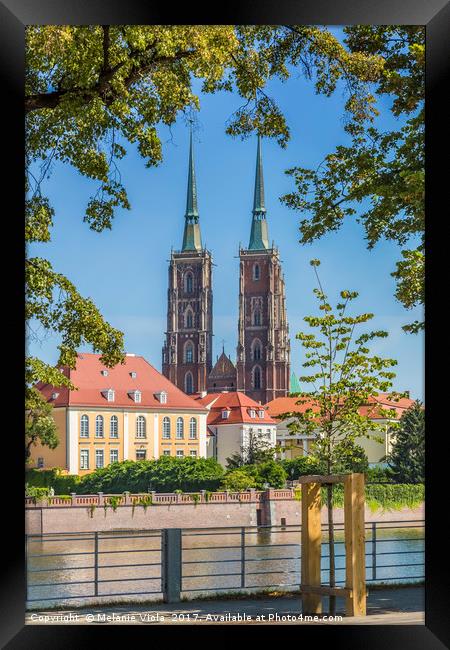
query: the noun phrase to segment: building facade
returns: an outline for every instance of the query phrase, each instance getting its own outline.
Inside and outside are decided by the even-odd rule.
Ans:
[[[197,200],[197,192],[193,153],[192,134],[191,132],[187,198],[183,242],[181,251],[172,252],[169,267],[167,325],[166,337],[162,352],[162,374],[184,392],[190,394],[207,390],[208,376],[212,368],[212,332],[213,328],[212,313],[212,260],[211,253],[202,247]]]
[[[267,446],[275,447],[276,441],[276,421],[269,416],[267,409],[244,394],[236,391],[232,392],[225,391],[218,393],[210,393],[202,397],[199,397],[197,401],[208,409],[207,424],[208,428],[207,441],[207,456],[214,458],[223,466],[227,467],[227,459],[233,455],[241,453],[254,441],[260,440]]]
[[[126,355],[124,364],[120,364],[111,369],[104,366],[100,360],[100,355],[83,353],[78,355],[76,366],[73,370],[65,369],[65,373],[78,389],[73,391],[63,388],[55,388],[47,384],[40,384],[36,386],[48,401],[53,404],[53,414],[61,441],[55,451],[40,445],[32,447],[31,467],[46,468],[61,467],[71,474],[83,475],[117,461],[156,459],[164,455],[179,457],[206,457],[206,425],[207,409],[180,390],[161,374],[142,357],[130,354]]]
[[[382,425],[382,430],[377,429],[372,432],[372,438],[361,437],[356,439],[355,443],[361,446],[367,454],[369,465],[373,466],[384,462],[384,457],[391,452],[392,443],[391,426],[392,421],[382,412],[388,410],[394,410],[398,420],[404,412],[413,405],[414,401],[406,397],[396,401],[389,400],[386,394],[381,394],[376,397],[369,398],[369,403],[361,409],[361,414],[369,416],[378,426]],[[308,408],[316,408],[313,402],[297,405],[297,397],[288,397],[284,398],[278,398],[266,404],[268,414],[277,422],[276,431],[277,443],[281,450],[280,459],[293,459],[299,456],[307,456],[311,450],[311,445],[314,440],[314,435],[307,435],[300,432],[291,433],[287,425],[294,420],[288,418],[283,420],[278,417],[284,413],[291,413],[297,411],[303,412]]]
[[[290,351],[289,330],[286,312],[285,285],[278,249],[269,245],[268,230],[266,215],[261,147],[261,139],[258,137],[252,225],[248,249],[239,249],[240,268],[239,281],[239,312],[237,358],[237,390],[243,392],[254,400],[263,404],[288,394],[290,377]]]

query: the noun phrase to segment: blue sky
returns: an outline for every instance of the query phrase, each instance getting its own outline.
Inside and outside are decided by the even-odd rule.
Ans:
[[[189,133],[182,118],[171,129],[160,127],[164,160],[159,167],[147,170],[134,145],[126,144],[128,154],[119,164],[122,180],[128,192],[132,210],[118,210],[111,232],[94,233],[81,221],[87,201],[96,188],[95,183],[82,177],[67,165],[56,164],[44,190],[49,197],[56,213],[51,243],[30,245],[28,254],[46,256],[55,268],[73,281],[82,295],[91,297],[109,322],[124,332],[127,351],[142,355],[159,369],[166,322],[167,294],[167,270],[170,250],[181,248],[186,197]],[[395,281],[390,275],[400,254],[398,245],[381,241],[372,252],[367,250],[362,227],[351,219],[336,233],[330,233],[312,245],[300,245],[298,227],[301,215],[282,205],[278,198],[293,189],[293,181],[283,172],[294,165],[316,167],[335,146],[347,142],[343,120],[344,97],[339,89],[330,99],[315,94],[312,84],[295,75],[287,83],[271,82],[268,92],[276,98],[285,114],[291,131],[291,140],[284,151],[272,140],[263,139],[263,157],[269,238],[279,247],[285,275],[288,317],[291,335],[291,364],[297,374],[302,374],[302,348],[294,333],[308,329],[302,317],[317,313],[314,295],[315,280],[309,259],[321,259],[320,278],[331,300],[337,302],[340,289],[358,290],[360,296],[354,303],[354,313],[372,312],[371,329],[386,329],[390,336],[371,346],[374,352],[397,359],[395,390],[410,390],[411,397],[424,399],[424,336],[403,334],[401,325],[422,318],[422,308],[407,311],[394,299]],[[203,242],[213,254],[214,326],[214,360],[220,352],[223,338],[226,351],[234,360],[237,338],[238,294],[238,242],[247,247],[250,233],[256,151],[256,138],[242,140],[225,135],[225,123],[243,101],[235,94],[221,93],[216,95],[200,95],[201,107],[194,139],[199,211]],[[28,352],[52,363],[57,361],[57,336],[37,330],[40,342],[29,340]],[[387,99],[378,99],[378,127],[388,129],[401,125],[390,113]]]

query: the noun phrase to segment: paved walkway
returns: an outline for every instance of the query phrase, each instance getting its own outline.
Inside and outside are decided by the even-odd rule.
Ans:
[[[367,606],[368,617],[351,617],[333,621],[319,617],[315,620],[305,620],[301,615],[301,600],[298,596],[286,597],[270,597],[257,599],[186,601],[172,605],[164,603],[154,603],[146,605],[114,605],[70,610],[29,612],[26,617],[26,624],[56,624],[60,625],[75,624],[123,624],[127,625],[138,624],[158,625],[163,624],[309,624],[384,624],[424,624],[424,587],[406,587],[399,589],[383,589],[369,591]],[[339,598],[337,602],[337,615],[343,615],[343,600]],[[323,611],[327,612],[327,599],[323,599]]]

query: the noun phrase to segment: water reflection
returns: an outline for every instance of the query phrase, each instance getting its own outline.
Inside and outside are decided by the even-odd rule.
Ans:
[[[64,598],[69,605],[83,604],[85,598],[119,597],[127,593],[132,600],[161,598],[161,531],[98,533],[97,544],[93,533],[60,536],[30,537],[28,544],[28,596],[30,605],[43,607],[64,602],[56,599]],[[187,596],[210,595],[227,591],[258,590],[271,587],[286,590],[298,589],[300,582],[301,552],[301,534],[299,526],[271,528],[243,528],[182,530],[182,593]],[[376,530],[376,537],[372,537],[373,531],[369,526],[366,532],[366,577],[369,584],[387,582],[413,582],[423,577],[424,565],[424,528],[415,526],[396,528],[379,525]],[[337,584],[345,584],[345,552],[343,530],[338,527],[335,534],[336,578]],[[327,534],[324,527],[322,550],[322,583],[327,584],[329,573],[329,554]]]

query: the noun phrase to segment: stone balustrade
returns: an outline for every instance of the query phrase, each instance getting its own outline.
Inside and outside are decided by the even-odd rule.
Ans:
[[[158,493],[154,492],[138,494],[132,494],[128,492],[121,494],[107,494],[99,493],[91,495],[78,495],[73,493],[69,496],[25,497],[25,507],[29,508],[38,507],[98,506],[125,506],[141,504],[147,501],[153,505],[187,504],[208,503],[253,503],[268,500],[290,500],[294,498],[294,489],[270,489],[263,491],[252,489],[241,492],[210,492],[203,490],[196,493]]]

